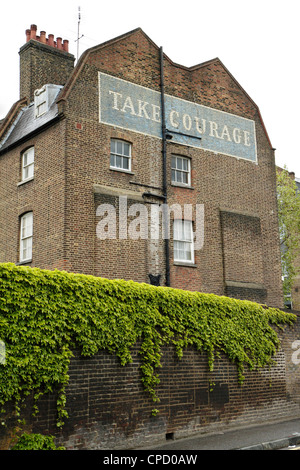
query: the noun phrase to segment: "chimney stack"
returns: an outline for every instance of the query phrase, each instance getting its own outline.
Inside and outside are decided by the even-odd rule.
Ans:
[[[27,97],[28,102],[33,102],[35,90],[42,88],[45,84],[64,85],[74,69],[74,65],[75,59],[74,55],[69,53],[69,41],[60,37],[54,38],[53,34],[46,35],[46,31],[40,31],[39,36],[37,33],[37,26],[32,24],[30,28],[26,30],[26,42],[20,49],[19,53],[20,57],[20,99]]]

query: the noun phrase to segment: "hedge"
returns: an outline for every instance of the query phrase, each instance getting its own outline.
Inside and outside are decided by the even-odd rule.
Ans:
[[[5,362],[0,365],[0,407],[11,400],[16,406],[16,412],[20,414],[20,405],[27,396],[33,394],[37,404],[40,395],[59,390],[57,402],[58,416],[57,426],[62,426],[67,415],[65,390],[68,383],[68,371],[73,350],[80,350],[83,356],[92,356],[102,349],[116,354],[123,366],[131,361],[131,348],[140,341],[142,380],[144,387],[155,401],[160,401],[155,389],[159,381],[159,371],[163,345],[173,345],[180,360],[186,347],[193,347],[201,353],[207,354],[209,369],[213,370],[215,356],[222,352],[237,365],[240,384],[244,381],[243,371],[245,366],[256,369],[272,364],[280,342],[273,325],[281,327],[285,324],[292,324],[296,317],[292,314],[250,302],[209,294],[200,293],[121,280],[112,280],[86,275],[44,270],[6,263],[0,265],[0,339],[5,345]]]

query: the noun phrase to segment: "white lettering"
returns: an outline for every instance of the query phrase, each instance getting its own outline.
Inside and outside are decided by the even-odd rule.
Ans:
[[[128,212],[128,216],[134,216],[139,212],[139,216],[137,217],[129,223],[128,232],[130,239],[134,240],[139,239],[148,239],[148,211],[145,205],[137,203],[130,206]]]
[[[122,97],[122,94],[115,92],[111,90],[109,90],[109,94],[113,94],[114,102],[113,109],[120,110],[118,106],[118,97]]]
[[[127,239],[127,196],[120,196],[119,199],[119,238],[122,239]]]
[[[235,143],[239,144],[241,141],[240,129],[236,128],[233,131],[233,138]]]
[[[129,465],[133,468],[136,464],[137,460],[137,457],[129,457],[119,456],[115,456],[112,454],[109,455],[111,456],[105,456],[103,459],[103,464],[106,465]]]
[[[156,105],[154,105],[152,103],[152,120],[158,122],[162,121],[160,119],[160,112],[161,114],[160,107]]]
[[[176,122],[174,121],[174,117],[173,117],[176,113],[177,117],[179,117],[179,113],[176,111],[172,110],[170,113],[170,121],[172,126],[176,128],[180,127],[179,126],[178,122]]]
[[[202,129],[199,123],[199,118],[197,117],[195,117],[196,124],[196,128],[197,130],[200,134],[204,134],[206,129],[206,120],[204,119],[202,119]]]
[[[247,131],[243,131],[244,133],[244,145],[246,146],[250,146],[250,133]]]
[[[174,454],[150,454],[147,458],[147,460],[148,464],[153,465],[157,465],[161,464],[164,465],[173,464],[171,465],[180,464],[185,464],[189,465],[192,464],[196,464],[197,459],[197,455],[179,454],[180,455]]]
[[[144,102],[146,101],[137,100],[138,102],[138,115],[139,117],[143,117],[143,112],[146,118],[146,119],[150,119],[149,115],[148,115],[146,110],[145,107],[150,103]]]
[[[219,138],[218,133],[217,134],[218,127],[217,123],[213,121],[209,121],[210,125],[210,134],[208,135],[213,136],[214,136],[218,138]]]
[[[222,133],[220,138],[223,139],[224,139],[225,136],[227,139],[227,141],[231,141],[231,140],[228,128],[226,125],[224,125]]]
[[[102,220],[98,222],[96,229],[97,237],[100,239],[116,239],[116,210],[112,205],[108,204],[102,204],[98,206],[96,213],[97,216],[101,216],[107,214]]]
[[[206,119],[191,115],[187,113],[182,114],[174,109],[171,109],[169,116],[169,121],[172,127],[176,129],[182,127],[188,132],[197,133],[201,135],[208,133],[210,137],[224,140],[249,147],[251,146],[251,136],[250,132],[236,127],[232,129],[231,127],[225,124],[213,121],[206,121]],[[123,95],[113,90],[109,90],[109,94],[112,95],[113,100],[112,105],[112,109],[150,120],[160,123],[161,121],[161,110],[160,106],[138,99],[128,96],[123,101]]]
[[[132,115],[136,115],[131,98],[130,97],[129,95],[125,100],[123,108],[121,110],[122,112],[126,112],[126,108],[129,108],[130,112]]]
[[[183,124],[186,130],[188,131],[190,130],[192,126],[192,122],[191,118],[188,114],[184,114],[183,117]]]

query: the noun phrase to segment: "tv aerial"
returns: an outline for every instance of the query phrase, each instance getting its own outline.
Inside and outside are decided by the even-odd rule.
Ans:
[[[80,26],[81,16],[80,5],[78,8],[78,22],[77,35],[77,39],[74,41],[77,42],[77,60],[78,62],[79,54],[79,43],[80,39],[84,36],[83,33],[80,37]]]

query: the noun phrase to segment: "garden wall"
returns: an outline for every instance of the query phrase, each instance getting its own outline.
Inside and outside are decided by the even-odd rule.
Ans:
[[[209,373],[206,355],[191,349],[184,352],[182,359],[178,359],[171,348],[164,348],[160,373],[160,383],[156,390],[161,402],[154,404],[141,383],[139,348],[135,348],[132,355],[133,363],[121,366],[116,356],[102,351],[90,358],[84,358],[77,352],[71,362],[70,371],[70,381],[67,390],[67,409],[69,416],[61,430],[57,430],[56,423],[57,413],[55,396],[51,394],[42,398],[39,407],[39,414],[34,418],[27,413],[25,429],[31,432],[56,435],[58,441],[68,449],[127,449],[164,443],[167,439],[185,437],[198,433],[202,433],[298,417],[300,413],[300,368],[297,362],[297,348],[294,342],[300,339],[300,317],[294,327],[288,327],[280,335],[282,346],[276,357],[276,365],[257,371],[245,371],[245,382],[239,386],[236,367],[223,355],[215,361],[215,370]],[[1,448],[7,448],[11,442],[13,423],[12,419],[7,430],[1,432]],[[154,409],[160,410],[155,417]]]
[[[300,413],[300,317],[280,310],[267,308],[251,302],[210,295],[163,288],[123,281],[111,281],[99,278],[0,264],[0,337],[6,346],[6,361],[0,364],[0,402],[5,411],[1,413],[0,449],[10,449],[17,435],[27,432],[55,435],[57,444],[63,445],[68,449],[126,449],[151,446],[169,439],[249,425],[298,417]],[[38,413],[33,415],[37,403]]]

